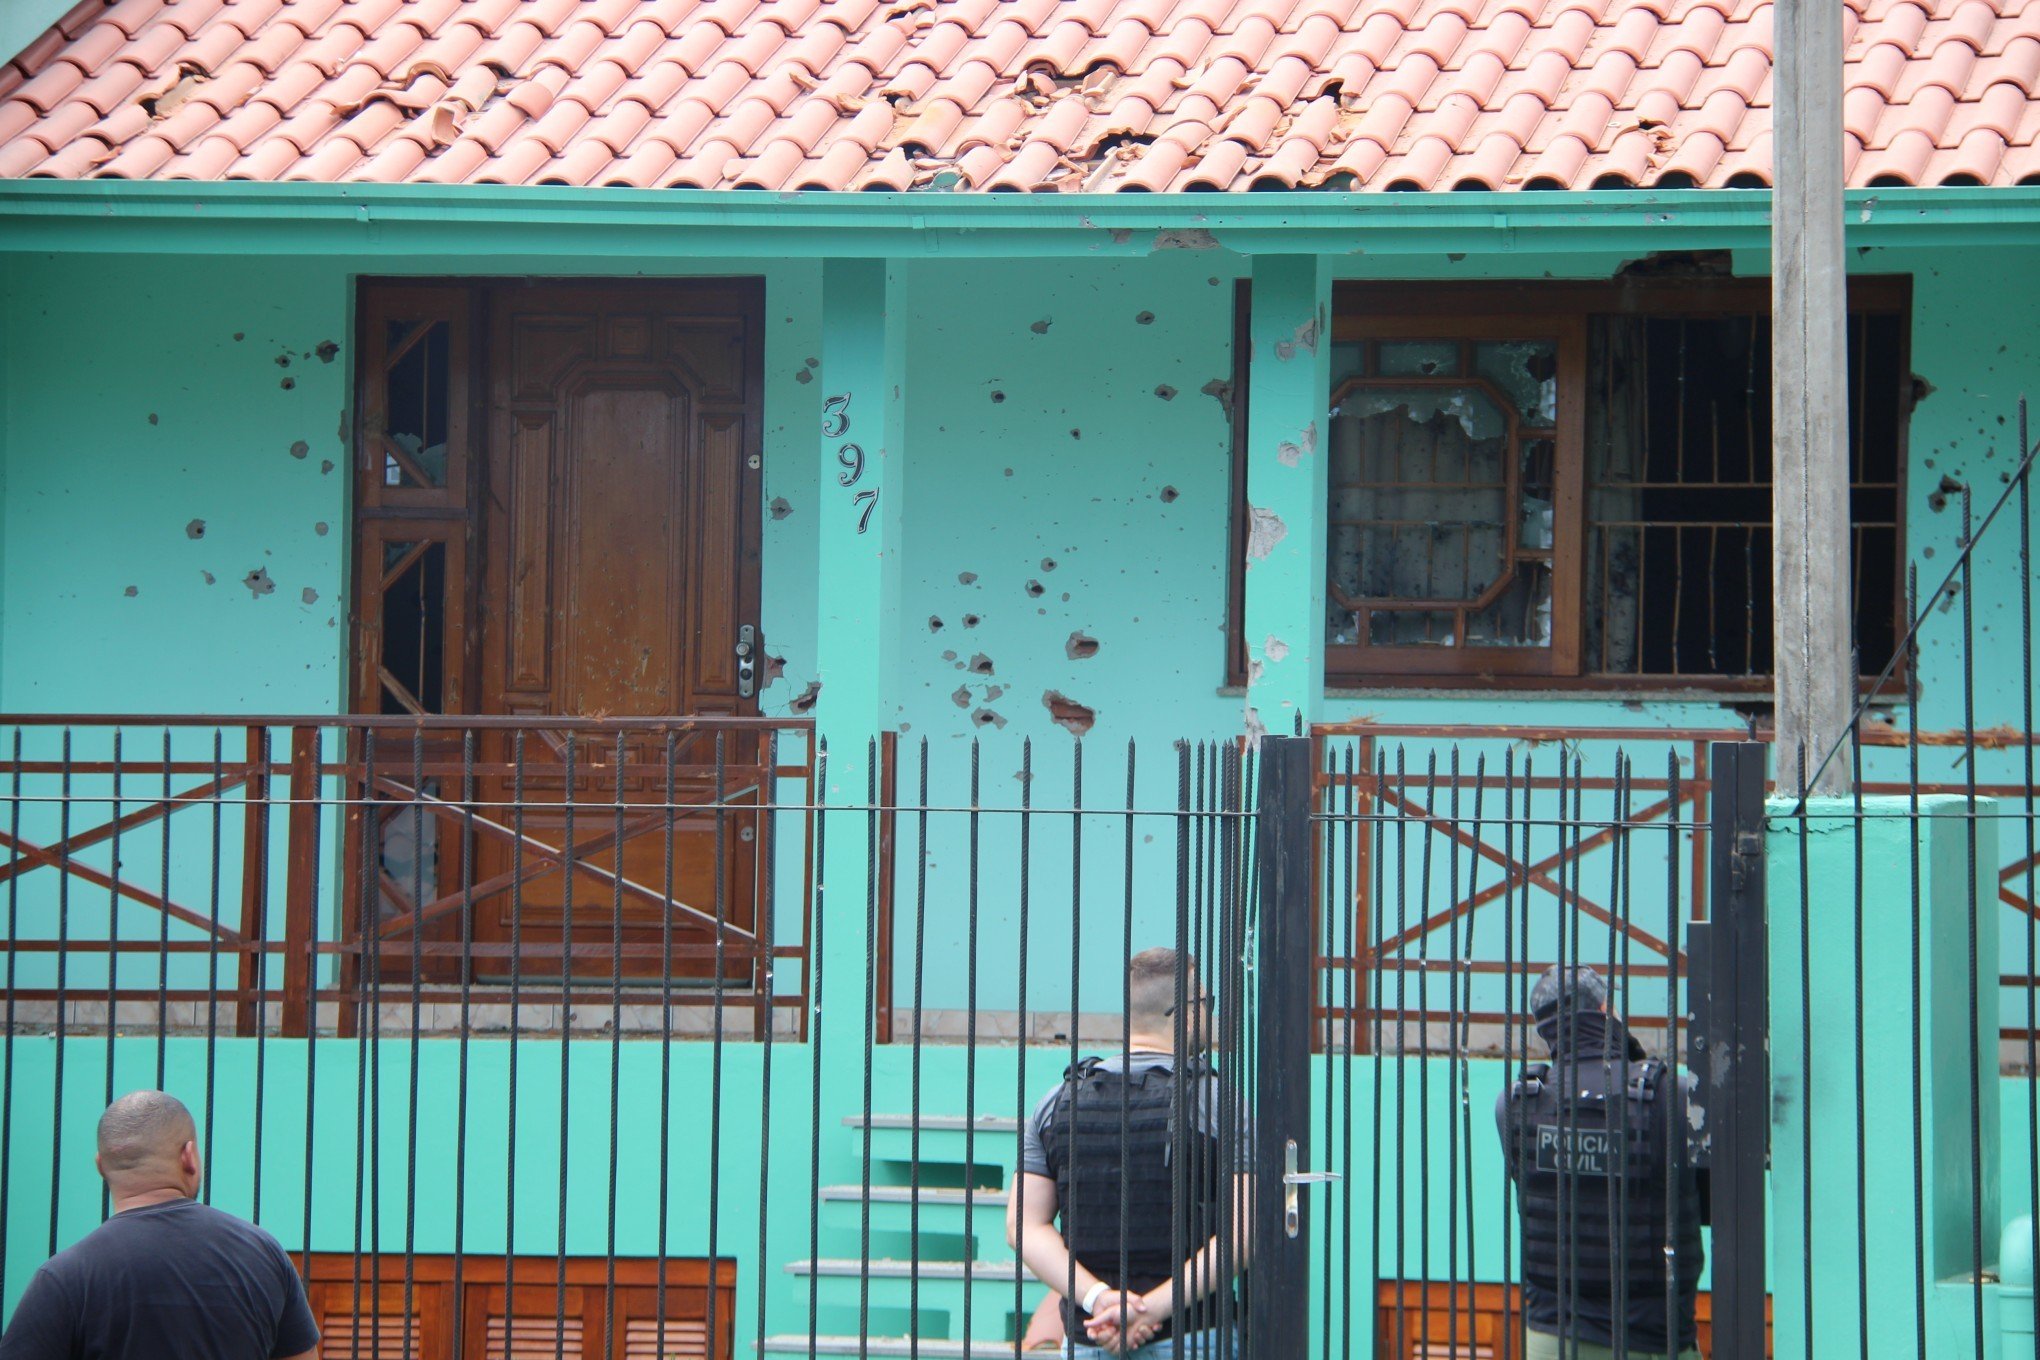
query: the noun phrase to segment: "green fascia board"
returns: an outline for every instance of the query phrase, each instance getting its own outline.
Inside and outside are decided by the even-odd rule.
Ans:
[[[1309,191],[1187,194],[799,193],[536,186],[98,180],[0,180],[0,252],[316,255],[442,260],[455,269],[496,256],[720,257],[897,258],[1138,257],[1173,248],[1219,250],[1240,254],[1377,255],[1762,248],[1768,245],[1771,195],[1768,190],[1667,190],[1411,193]],[[2030,244],[2040,237],[2040,186],[1860,189],[1846,196],[1846,239],[1855,246]]]

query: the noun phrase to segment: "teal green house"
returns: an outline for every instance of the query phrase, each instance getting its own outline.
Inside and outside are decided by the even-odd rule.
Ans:
[[[1082,1050],[1116,1044],[1124,951],[1181,937],[1233,948],[1215,903],[1250,887],[1226,777],[1266,735],[1316,739],[1327,823],[1318,957],[1296,974],[1319,1024],[1317,1138],[1337,1170],[1305,1306],[1322,1355],[1496,1355],[1509,1315],[1503,1173],[1484,1115],[1521,1052],[1520,987],[1566,948],[1615,968],[1654,1050],[1684,1013],[1682,927],[1709,898],[1707,742],[1770,735],[1770,11],[1768,0],[587,0],[84,0],[0,18],[0,562],[0,910],[6,918],[0,1309],[103,1212],[88,1134],[109,1093],[160,1083],[201,1113],[215,1204],[255,1217],[303,1260],[332,1355],[1010,1355],[1041,1295],[1004,1241],[1016,1114]],[[1820,1006],[1775,1000],[1773,1174],[1776,1353],[1915,1353],[1915,1299],[1934,1355],[1973,1354],[1972,1305],[1988,1295],[1987,1354],[2027,1345],[1998,1233],[2033,1208],[2030,529],[2014,499],[1971,547],[1968,526],[2022,481],[2040,372],[2040,7],[2011,0],[1855,0],[1846,20],[1852,610],[1868,709],[1859,785],[1927,814],[1862,833],[1870,868],[1774,820],[1772,968]],[[1985,1066],[1975,1093],[1943,1081],[1918,1140],[1849,1062],[1907,1039],[1913,1017]],[[1904,987],[1965,977],[1961,932],[1905,955],[1906,923],[1960,921],[1977,892],[1979,999]],[[1860,1216],[1855,1169],[1896,1198],[1932,1152],[1932,1250],[1910,1255],[1912,1203]],[[1867,1023],[1841,938],[1869,948]]]

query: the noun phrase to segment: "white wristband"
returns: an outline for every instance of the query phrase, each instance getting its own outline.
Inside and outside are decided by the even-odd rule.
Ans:
[[[1108,1285],[1102,1281],[1097,1281],[1083,1300],[1083,1311],[1088,1315],[1095,1313],[1096,1305],[1101,1295],[1108,1291]]]

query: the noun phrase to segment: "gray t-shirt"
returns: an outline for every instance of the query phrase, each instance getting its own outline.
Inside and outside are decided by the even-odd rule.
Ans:
[[[1229,1151],[1228,1163],[1237,1174],[1252,1170],[1252,1131],[1244,1104],[1235,1104],[1230,1121],[1221,1117],[1227,1100],[1219,1077],[1207,1071],[1198,1081],[1196,1132],[1219,1140]],[[1026,1173],[1050,1177],[1054,1175],[1045,1151],[1045,1135],[1053,1119],[1057,1102],[1066,1088],[1066,1081],[1059,1081],[1039,1099],[1023,1131],[1022,1168]],[[1102,1071],[1138,1074],[1157,1069],[1173,1071],[1177,1063],[1174,1055],[1136,1050],[1129,1055],[1109,1055],[1100,1060]]]
[[[182,1199],[119,1213],[37,1270],[0,1339],[0,1360],[271,1360],[303,1354],[318,1345],[319,1336],[299,1275],[280,1245],[263,1229],[192,1200]]]

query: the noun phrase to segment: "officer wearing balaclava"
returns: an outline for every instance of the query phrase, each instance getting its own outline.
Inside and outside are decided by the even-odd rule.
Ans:
[[[1497,1116],[1508,1174],[1515,1183],[1520,1214],[1525,1360],[1640,1360],[1677,1354],[1681,1360],[1696,1360],[1695,1300],[1704,1257],[1700,1236],[1704,1201],[1699,1174],[1688,1163],[1683,1134],[1691,1074],[1675,1082],[1664,1062],[1650,1058],[1622,1021],[1610,1013],[1607,982],[1591,968],[1555,966],[1544,973],[1530,995],[1532,1015],[1551,1061],[1529,1064],[1497,1101]]]

